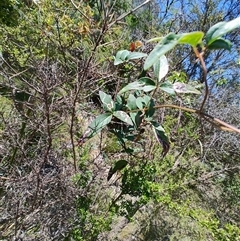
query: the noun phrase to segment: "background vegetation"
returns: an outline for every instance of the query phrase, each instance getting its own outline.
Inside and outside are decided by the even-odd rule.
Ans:
[[[164,108],[155,110],[154,120],[163,126],[169,139],[169,150],[165,157],[162,153],[165,147],[158,144],[148,125],[139,133],[132,132],[126,147],[117,139],[112,130],[126,131],[126,125],[116,119],[87,142],[84,138],[88,127],[94,118],[105,112],[98,91],[104,91],[115,100],[117,92],[129,83],[137,80],[144,74],[151,78],[154,74],[151,68],[147,73],[143,73],[144,60],[140,59],[125,62],[114,66],[114,58],[119,50],[129,49],[131,43],[144,43],[136,51],[149,54],[157,42],[146,42],[151,38],[162,37],[172,32],[177,34],[195,31],[207,32],[210,27],[219,22],[232,20],[240,15],[240,6],[237,0],[213,0],[191,1],[186,0],[162,1],[101,1],[52,1],[48,0],[30,1],[1,0],[0,5],[0,200],[0,240],[120,240],[124,241],[131,240],[212,240],[233,241],[240,240],[240,159],[240,142],[239,133],[221,131],[196,115],[176,109]],[[239,28],[225,35],[233,44],[230,52],[225,50],[206,51],[204,56],[208,73],[209,97],[204,108],[204,112],[239,128],[239,63]],[[201,66],[190,46],[180,45],[166,54],[169,64],[169,72],[163,79],[173,84],[177,82],[195,85],[202,94],[170,95],[161,91],[155,91],[154,100],[156,104],[176,105],[199,109],[204,96],[203,73]]]

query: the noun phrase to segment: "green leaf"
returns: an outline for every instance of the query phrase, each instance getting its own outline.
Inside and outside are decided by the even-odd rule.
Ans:
[[[142,58],[147,56],[147,54],[146,53],[136,52],[130,52],[130,53],[127,57],[128,60],[130,60]]]
[[[151,120],[153,115],[154,115],[155,111],[155,107],[154,109],[155,105],[153,99],[151,99],[148,103],[148,107],[147,105],[148,108],[146,112],[145,113],[146,118],[149,122]]]
[[[212,43],[217,39],[229,32],[239,27],[240,27],[240,17],[237,18],[231,21],[227,22],[220,22],[211,27],[206,34],[206,38],[207,46],[208,46]]]
[[[156,42],[154,41],[158,42],[162,40],[164,38],[162,37],[156,37],[154,38],[153,38],[147,41],[147,43],[152,42]]]
[[[132,90],[142,90],[142,88],[144,85],[144,83],[140,83],[139,81],[135,81],[135,82],[130,83],[121,89],[118,93],[119,95],[127,91]]]
[[[149,85],[148,86],[144,86],[143,89],[144,92],[149,92],[157,88],[155,87],[157,86]]]
[[[129,56],[130,52],[131,51],[125,50],[122,50],[118,51],[118,52],[116,56],[116,58],[124,60]]]
[[[129,114],[135,126],[138,128],[142,122],[142,118],[143,119],[141,115],[142,114],[139,110],[138,112],[132,112]]]
[[[118,161],[110,168],[107,179],[109,181],[113,175],[117,172],[121,170],[125,167],[127,166],[128,162],[125,160],[120,160]]]
[[[208,49],[225,49],[230,51],[232,46],[232,43],[228,40],[222,39],[224,38],[220,38],[211,43],[208,47]]]
[[[140,83],[144,83],[146,85],[151,85],[155,86],[156,84],[155,83],[151,78],[147,77],[143,77],[138,80]]]
[[[136,59],[142,58],[147,56],[147,54],[139,52],[131,52],[127,50],[121,50],[117,52],[116,57],[114,57],[114,65],[118,65],[125,62],[126,61]]]
[[[110,123],[112,118],[112,114],[110,113],[106,113],[102,114],[95,118],[89,126],[90,131],[88,135],[86,136],[89,138],[93,137],[95,135],[103,129],[106,125]]]
[[[159,58],[170,50],[173,49],[178,42],[178,40],[179,36],[174,34],[175,33],[170,33],[161,40],[150,53],[146,60],[144,64],[144,70],[146,70],[150,68]]]
[[[114,101],[113,101],[111,96],[107,94],[102,91],[99,91],[99,95],[102,103],[103,105],[104,110],[109,111],[113,111],[115,109],[115,105]]]
[[[123,106],[123,101],[121,96],[120,95],[116,95],[115,106],[115,110],[121,110]]]
[[[176,93],[182,93],[186,94],[188,93],[197,94],[201,94],[201,92],[193,87],[191,85],[179,82],[176,82],[173,84],[173,88]]]
[[[171,95],[175,95],[175,90],[174,92],[173,84],[168,81],[167,81],[163,83],[159,86],[160,89]]]
[[[136,101],[136,97],[132,94],[130,94],[127,101],[127,105],[126,105],[129,110],[136,110],[137,108]]]
[[[132,90],[140,90],[138,91],[143,90],[145,92],[149,92],[155,89],[156,87],[155,82],[149,78],[145,77],[142,78],[138,80],[140,81],[137,81],[130,83],[126,86],[121,89],[118,93],[119,94],[121,94],[127,91]]]
[[[124,61],[120,59],[118,59],[114,57],[114,65],[118,65],[124,63]]]
[[[145,84],[142,89],[144,92],[149,92],[155,89],[156,87],[156,86],[155,82],[151,79],[147,77],[143,77],[139,79],[140,84],[141,83],[144,83]]]
[[[165,156],[168,152],[170,147],[170,143],[168,137],[167,137],[164,129],[161,125],[154,121],[151,122],[153,129],[154,133],[157,141],[162,145],[163,149],[163,156]]]
[[[141,98],[143,98],[143,102],[145,105],[146,106],[150,103],[151,97],[147,95],[145,95]]]
[[[202,41],[202,39],[204,35],[204,33],[199,31],[194,32],[181,34],[181,36],[178,41],[179,44],[188,44],[194,47],[201,43]]]
[[[167,59],[165,55],[162,55],[159,59],[159,60],[155,62],[153,66],[154,72],[158,80],[159,81],[164,78],[167,74],[169,69],[169,67]]]
[[[116,111],[112,113],[114,114],[113,115],[117,118],[126,123],[129,125],[133,125],[133,123],[131,119],[127,113],[123,111]]]
[[[114,65],[118,65],[126,61],[127,59],[128,61],[128,56],[129,56],[131,52],[127,50],[121,50],[117,52],[116,57],[114,57],[115,61],[114,59]]]
[[[142,110],[143,108],[144,99],[142,97],[138,97],[136,100],[136,104],[139,109]]]

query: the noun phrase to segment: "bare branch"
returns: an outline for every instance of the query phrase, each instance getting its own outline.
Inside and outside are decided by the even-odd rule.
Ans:
[[[125,13],[120,16],[113,22],[108,25],[108,28],[112,27],[112,26],[123,19],[127,16],[131,14],[148,3],[152,0],[147,0],[135,8],[126,13]]]

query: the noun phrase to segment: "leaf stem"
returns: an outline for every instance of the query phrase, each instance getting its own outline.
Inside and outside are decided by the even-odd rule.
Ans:
[[[204,106],[209,94],[209,90],[207,80],[207,70],[203,56],[204,52],[200,53],[199,52],[197,48],[195,46],[193,49],[196,55],[196,56],[200,61],[203,71],[203,81],[205,85],[205,93],[204,98],[201,105],[199,112],[201,113],[203,110]]]

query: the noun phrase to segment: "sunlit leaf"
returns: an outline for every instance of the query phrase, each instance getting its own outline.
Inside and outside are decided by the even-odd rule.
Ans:
[[[220,22],[211,27],[206,34],[206,41],[208,46],[212,43],[217,39],[221,37],[231,31],[239,27],[240,27],[240,17],[237,18],[231,21],[227,22]]]
[[[173,84],[167,81],[165,82],[160,84],[159,88],[167,93],[171,95],[175,95],[175,90],[174,92]]]
[[[138,97],[136,100],[136,104],[139,109],[142,110],[143,108],[144,99],[142,97]]]
[[[143,97],[142,96],[143,102],[145,105],[146,107],[148,105],[151,99],[151,97],[147,95],[145,95]]]
[[[119,94],[121,94],[130,90],[139,90],[139,91],[141,90],[145,92],[149,92],[155,89],[156,88],[155,83],[154,81],[149,78],[145,77],[142,78],[138,80],[140,81],[137,81],[130,83],[126,86],[121,89],[118,93]]]
[[[232,43],[228,40],[222,39],[224,38],[220,38],[211,43],[208,47],[208,49],[225,49],[230,51],[232,46]]]
[[[114,57],[114,65],[118,65],[124,62],[128,59],[128,55],[129,56],[131,52],[127,50],[121,50],[117,52],[116,57]]]
[[[188,44],[194,47],[198,45],[198,44],[202,42],[202,39],[204,35],[204,33],[199,31],[195,31],[197,32],[193,32],[181,34],[181,36],[178,41],[179,44]]]
[[[108,111],[113,111],[115,109],[115,105],[114,101],[113,101],[111,96],[102,91],[99,91],[99,95],[102,103],[103,104],[103,108]]]
[[[156,87],[156,86],[155,82],[151,79],[147,77],[143,77],[139,79],[139,80],[140,83],[144,83],[144,85],[142,89],[144,92],[149,92],[155,89]]]
[[[142,58],[147,56],[147,54],[146,53],[136,52],[131,52],[127,57],[128,60],[130,60]]]
[[[132,94],[130,94],[127,101],[127,105],[126,105],[129,110],[136,110],[137,108],[136,101],[136,97]]]
[[[133,123],[130,117],[126,112],[122,111],[116,111],[112,113],[114,114],[113,115],[117,118],[126,123],[129,125],[133,125]]]
[[[150,68],[159,58],[170,50],[173,49],[178,42],[178,40],[179,36],[174,34],[175,33],[171,33],[169,34],[161,40],[161,42],[157,44],[153,50],[151,51],[144,64],[144,70],[146,70]]]
[[[136,59],[142,58],[147,56],[147,54],[139,52],[133,52],[126,50],[120,50],[120,52],[119,50],[114,58],[114,65],[118,65],[125,62],[126,61]]]
[[[113,175],[117,172],[121,170],[125,167],[127,166],[128,162],[125,160],[120,160],[116,162],[110,169],[108,173],[108,175],[107,180],[109,181]]]
[[[124,63],[124,61],[120,59],[117,59],[115,56],[114,58],[114,65],[118,65]]]
[[[150,85],[146,85],[148,86],[144,86],[142,90],[145,92],[149,92],[157,88],[155,87],[157,86]]]
[[[166,57],[167,56],[163,55],[159,58],[159,60],[155,62],[153,66],[154,72],[158,79],[158,81],[159,81],[167,75],[169,68],[168,62]]]
[[[118,93],[119,94],[121,94],[127,91],[132,90],[142,90],[142,88],[144,85],[144,83],[140,83],[139,81],[135,81],[135,82],[130,83],[121,89]]]
[[[122,50],[118,51],[118,53],[116,54],[116,58],[118,58],[124,60],[128,57],[127,56],[131,55],[130,54],[130,51],[126,50]]]

